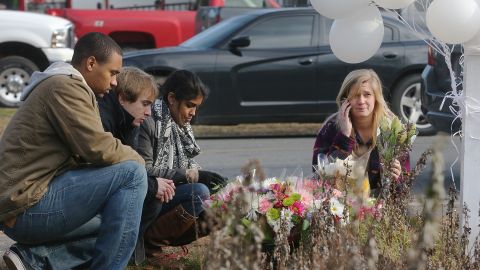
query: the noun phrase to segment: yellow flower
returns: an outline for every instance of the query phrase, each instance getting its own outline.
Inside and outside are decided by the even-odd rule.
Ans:
[[[366,177],[365,178],[363,181],[362,186],[362,190],[363,198],[368,198],[369,196],[370,190],[369,179],[370,178]]]

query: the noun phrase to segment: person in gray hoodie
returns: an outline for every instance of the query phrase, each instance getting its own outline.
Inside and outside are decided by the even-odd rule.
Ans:
[[[122,66],[122,52],[119,46],[109,37],[99,33],[90,33],[80,38],[75,47],[71,65],[66,63],[54,63],[46,71],[34,73],[30,84],[23,96],[24,102],[8,124],[0,141],[0,213],[0,230],[17,242],[5,252],[3,257],[8,269],[71,269],[87,262],[90,269],[125,269],[136,244],[141,216],[141,211],[147,188],[147,178],[143,159],[130,147],[126,146],[103,129],[96,98],[104,95],[117,84],[116,77]]]

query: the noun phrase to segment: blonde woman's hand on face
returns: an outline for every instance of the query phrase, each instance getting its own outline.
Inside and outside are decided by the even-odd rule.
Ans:
[[[158,199],[163,203],[166,203],[173,199],[174,193],[175,195],[175,186],[172,180],[161,178],[157,178],[158,187],[156,197]]]
[[[392,164],[391,171],[391,175],[393,178],[394,179],[398,179],[400,177],[401,173],[401,165],[399,161],[400,160],[395,159]]]
[[[349,115],[351,109],[351,105],[347,98],[342,104],[338,115],[338,122],[340,126],[340,130],[345,136],[350,137],[352,133],[353,126]]]

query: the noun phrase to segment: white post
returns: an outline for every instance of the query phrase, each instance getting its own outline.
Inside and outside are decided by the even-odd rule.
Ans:
[[[480,192],[480,112],[476,112],[471,108],[479,106],[476,101],[480,101],[480,51],[478,46],[469,46],[465,46],[464,61],[464,75],[463,82],[464,96],[470,97],[466,101],[466,106],[463,116],[462,127],[464,136],[462,145],[461,158],[461,175],[460,194],[462,205],[466,204],[470,212],[470,218],[468,221],[471,232],[469,240],[469,247],[471,247],[479,232],[479,214]]]

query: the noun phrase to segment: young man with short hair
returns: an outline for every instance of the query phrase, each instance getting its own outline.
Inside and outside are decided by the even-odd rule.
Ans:
[[[79,39],[75,47],[71,65],[66,63],[54,63],[43,72],[34,73],[29,86],[25,89],[22,97],[25,101],[10,121],[0,141],[0,211],[0,228],[11,238],[17,242],[3,256],[9,269],[40,269],[53,268],[70,269],[91,259],[90,269],[124,269],[134,249],[138,234],[142,208],[147,186],[147,180],[143,159],[131,148],[124,145],[103,129],[95,96],[102,96],[116,85],[116,77],[122,66],[122,52],[119,46],[109,37],[99,33],[90,33]],[[37,260],[38,250],[57,244],[62,245],[73,241],[77,243],[74,253],[78,260],[71,259],[62,261],[62,256]]]

